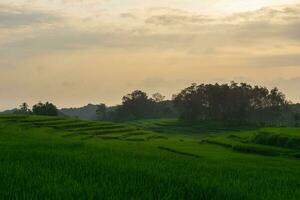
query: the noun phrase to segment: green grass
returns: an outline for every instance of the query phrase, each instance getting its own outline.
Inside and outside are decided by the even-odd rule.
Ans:
[[[70,119],[45,117],[2,115],[0,119],[0,187],[1,199],[273,199],[300,199],[300,162],[298,149],[267,144],[259,144],[253,140],[258,133],[266,132],[294,137],[300,137],[300,129],[290,128],[267,128],[261,129],[245,127],[228,127],[211,123],[188,124],[175,120],[149,120],[118,124],[107,122],[93,122]],[[98,135],[99,131],[106,134]]]

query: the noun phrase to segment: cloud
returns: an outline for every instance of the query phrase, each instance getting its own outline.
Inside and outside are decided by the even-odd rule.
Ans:
[[[251,47],[256,48],[261,45],[273,50],[273,45],[287,44],[293,41],[300,42],[300,5],[283,7],[267,8],[256,11],[236,14],[224,17],[206,16],[199,13],[185,11],[177,9],[165,8],[154,8],[143,10],[131,10],[121,13],[117,16],[106,13],[106,15],[98,15],[94,18],[79,18],[69,19],[63,18],[58,14],[49,13],[41,11],[25,10],[18,8],[0,9],[0,19],[0,23],[10,27],[27,26],[34,30],[37,29],[36,24],[40,25],[45,24],[56,24],[49,29],[36,30],[34,34],[28,32],[29,37],[20,36],[5,47],[18,48],[24,48],[41,51],[45,48],[45,51],[63,49],[80,49],[92,47],[101,48],[135,48],[143,49],[147,48],[162,49],[177,49],[180,51],[186,51],[190,53],[203,54],[220,52],[225,53],[232,53],[227,48],[235,48],[235,52],[248,50],[248,53],[252,51]]]
[[[267,7],[254,11],[250,12],[246,12],[234,14],[225,18],[228,22],[248,22],[263,21],[271,23],[277,23],[275,24],[285,23],[288,21],[298,21],[300,18],[300,5],[293,5],[289,6],[283,6],[271,7]]]
[[[253,57],[249,63],[249,64],[253,66],[268,67],[300,67],[300,54],[283,54],[279,55],[275,55],[261,56]]]
[[[132,13],[131,13],[125,12],[127,13],[122,13],[120,14],[120,18],[131,19],[137,19],[136,15],[135,15]]]
[[[0,28],[14,28],[22,26],[31,26],[37,24],[49,24],[57,21],[60,20],[60,17],[49,13],[35,10],[28,9],[23,7],[11,6],[2,4],[2,6],[0,3]]]
[[[150,12],[149,16],[145,19],[145,23],[147,24],[156,26],[156,31],[159,31],[159,27],[164,30],[171,28],[172,32],[176,31],[183,33],[196,33],[201,35],[206,34],[222,34],[218,36],[241,38],[253,40],[254,39],[260,39],[284,37],[288,39],[294,38],[299,40],[300,24],[300,5],[291,5],[293,6],[281,7],[275,7],[265,8],[255,11],[235,14],[223,17],[207,16],[195,13],[171,9],[165,9],[157,14],[154,12]]]
[[[151,25],[162,26],[184,26],[188,25],[192,26],[199,25],[207,24],[211,22],[215,21],[215,19],[211,17],[203,15],[193,13],[186,11],[177,9],[163,8],[153,8],[149,10],[147,14],[148,14],[147,18],[145,20],[145,24]]]
[[[67,16],[60,12],[46,11],[41,9],[16,6],[0,5],[0,54],[1,62],[10,67],[16,57],[21,58],[29,57],[62,51],[79,51],[89,49],[116,49],[125,53],[142,51],[171,52],[184,54],[191,59],[203,59],[203,63],[212,55],[214,60],[222,60],[222,64],[214,64],[218,66],[226,66],[231,65],[259,67],[274,67],[299,66],[300,36],[300,5],[294,5],[264,8],[256,11],[240,13],[227,16],[209,16],[200,14],[202,13],[164,7],[156,7],[148,9],[123,11],[116,15],[108,12],[98,13],[94,16],[75,17]],[[82,1],[65,1],[65,3],[79,3]],[[208,61],[206,63],[212,64],[214,62]],[[230,64],[228,60],[232,60]]]

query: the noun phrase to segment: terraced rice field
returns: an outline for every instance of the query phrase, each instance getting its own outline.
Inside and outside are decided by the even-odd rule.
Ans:
[[[165,138],[153,132],[149,131],[145,131],[137,127],[130,125],[111,123],[113,122],[104,122],[86,121],[82,121],[77,119],[67,118],[55,118],[51,117],[25,116],[2,116],[0,118],[2,122],[14,123],[26,127],[45,127],[52,128],[63,131],[68,133],[62,137],[67,137],[78,136],[84,139],[89,138],[114,139],[134,141],[134,140],[141,139],[146,140],[160,138]]]
[[[214,123],[205,123],[191,124],[172,119],[138,121],[127,123],[121,123],[86,121],[70,118],[40,117],[34,116],[0,115],[0,193],[2,199],[273,199],[300,199],[300,150],[299,145],[300,129],[294,128],[230,127]]]

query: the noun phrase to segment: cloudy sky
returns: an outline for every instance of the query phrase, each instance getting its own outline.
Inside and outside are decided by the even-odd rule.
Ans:
[[[118,104],[123,95],[135,89],[142,89],[150,93],[160,92],[169,97],[191,83],[241,81],[273,87],[278,86],[293,102],[300,102],[300,0],[203,0],[199,1],[191,0],[80,0],[0,0],[0,110],[15,107],[25,101],[31,104],[41,101],[50,101],[61,107],[80,106],[89,103],[97,103],[104,102],[110,105]]]

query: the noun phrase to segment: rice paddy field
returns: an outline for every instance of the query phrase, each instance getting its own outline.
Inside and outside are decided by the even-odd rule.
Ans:
[[[215,123],[207,123],[189,124],[173,119],[147,120],[122,123],[83,121],[71,118],[43,117],[15,115],[0,115],[0,199],[223,199],[300,199],[300,128],[288,128],[230,127]]]

